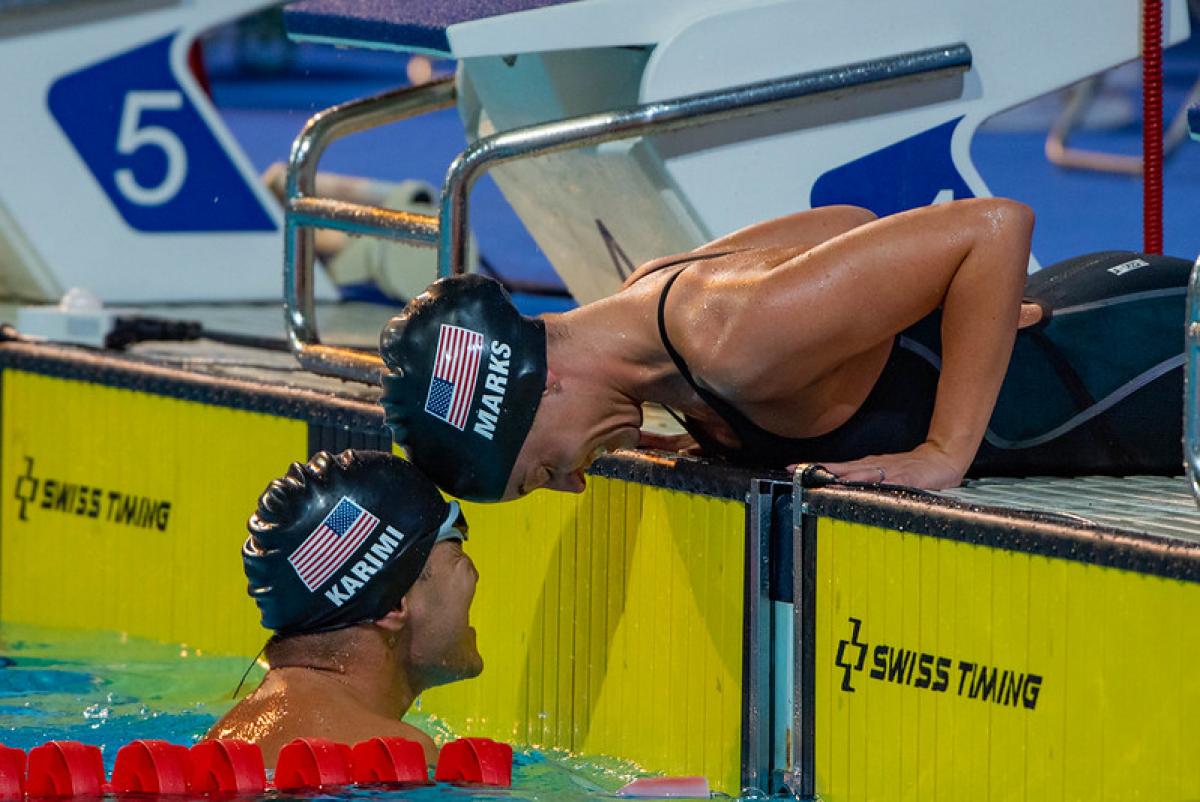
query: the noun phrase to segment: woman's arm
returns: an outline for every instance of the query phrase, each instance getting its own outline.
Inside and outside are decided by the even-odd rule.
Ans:
[[[836,205],[807,210],[748,226],[712,241],[699,248],[694,252],[724,251],[748,248],[789,247],[806,250],[876,219],[876,215],[864,208],[847,205]]]

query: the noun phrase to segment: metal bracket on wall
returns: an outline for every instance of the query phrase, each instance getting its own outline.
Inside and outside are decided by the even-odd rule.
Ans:
[[[1200,389],[1197,384],[1200,380],[1200,258],[1190,274],[1187,300],[1184,408],[1184,459],[1194,498],[1200,505]]]
[[[821,484],[828,475],[818,465],[806,469],[802,467],[796,471],[793,484],[793,637],[792,716],[790,765],[784,777],[786,788],[800,800],[815,799],[815,763],[814,721],[815,687],[814,669],[815,661],[815,576],[816,565],[815,520],[805,511],[805,486],[815,479]]]

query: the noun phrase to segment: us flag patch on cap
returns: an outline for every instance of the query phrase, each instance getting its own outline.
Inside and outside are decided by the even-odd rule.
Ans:
[[[442,324],[439,333],[438,345],[434,361],[432,376],[424,411],[463,431],[468,418],[483,347],[483,335],[479,332],[448,324]]]
[[[302,542],[289,558],[289,562],[310,592],[314,591],[349,560],[359,546],[373,531],[379,519],[344,495],[336,506]]]

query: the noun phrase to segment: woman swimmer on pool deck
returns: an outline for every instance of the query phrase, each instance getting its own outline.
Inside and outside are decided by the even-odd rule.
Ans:
[[[619,293],[563,314],[523,318],[498,283],[472,275],[439,280],[385,327],[380,340],[385,365],[383,405],[395,438],[437,483],[457,497],[481,501],[512,499],[540,487],[580,492],[588,464],[605,450],[666,442],[640,433],[643,402],[658,402],[679,415],[704,454],[765,468],[819,462],[844,481],[886,482],[932,489],[956,486],[970,473],[1075,472],[1178,472],[1183,295],[1189,265],[1179,260],[1110,253],[1045,269],[1025,283],[1033,219],[1028,207],[1002,199],[973,199],[920,208],[881,219],[855,207],[823,207],[751,226],[689,252],[642,264]],[[1117,323],[1151,366],[1126,382],[1112,376],[1133,370],[1110,336],[1100,343],[1090,332]],[[1021,429],[1065,404],[1063,424],[1032,433]],[[1089,310],[1118,317],[1108,323]],[[1121,427],[1141,430],[1123,438]]]

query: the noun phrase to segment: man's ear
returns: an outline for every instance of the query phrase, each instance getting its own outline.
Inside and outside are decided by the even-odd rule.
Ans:
[[[393,632],[403,629],[407,624],[410,618],[410,613],[404,599],[402,599],[398,607],[388,611],[384,616],[375,620],[374,623],[386,631]]]

